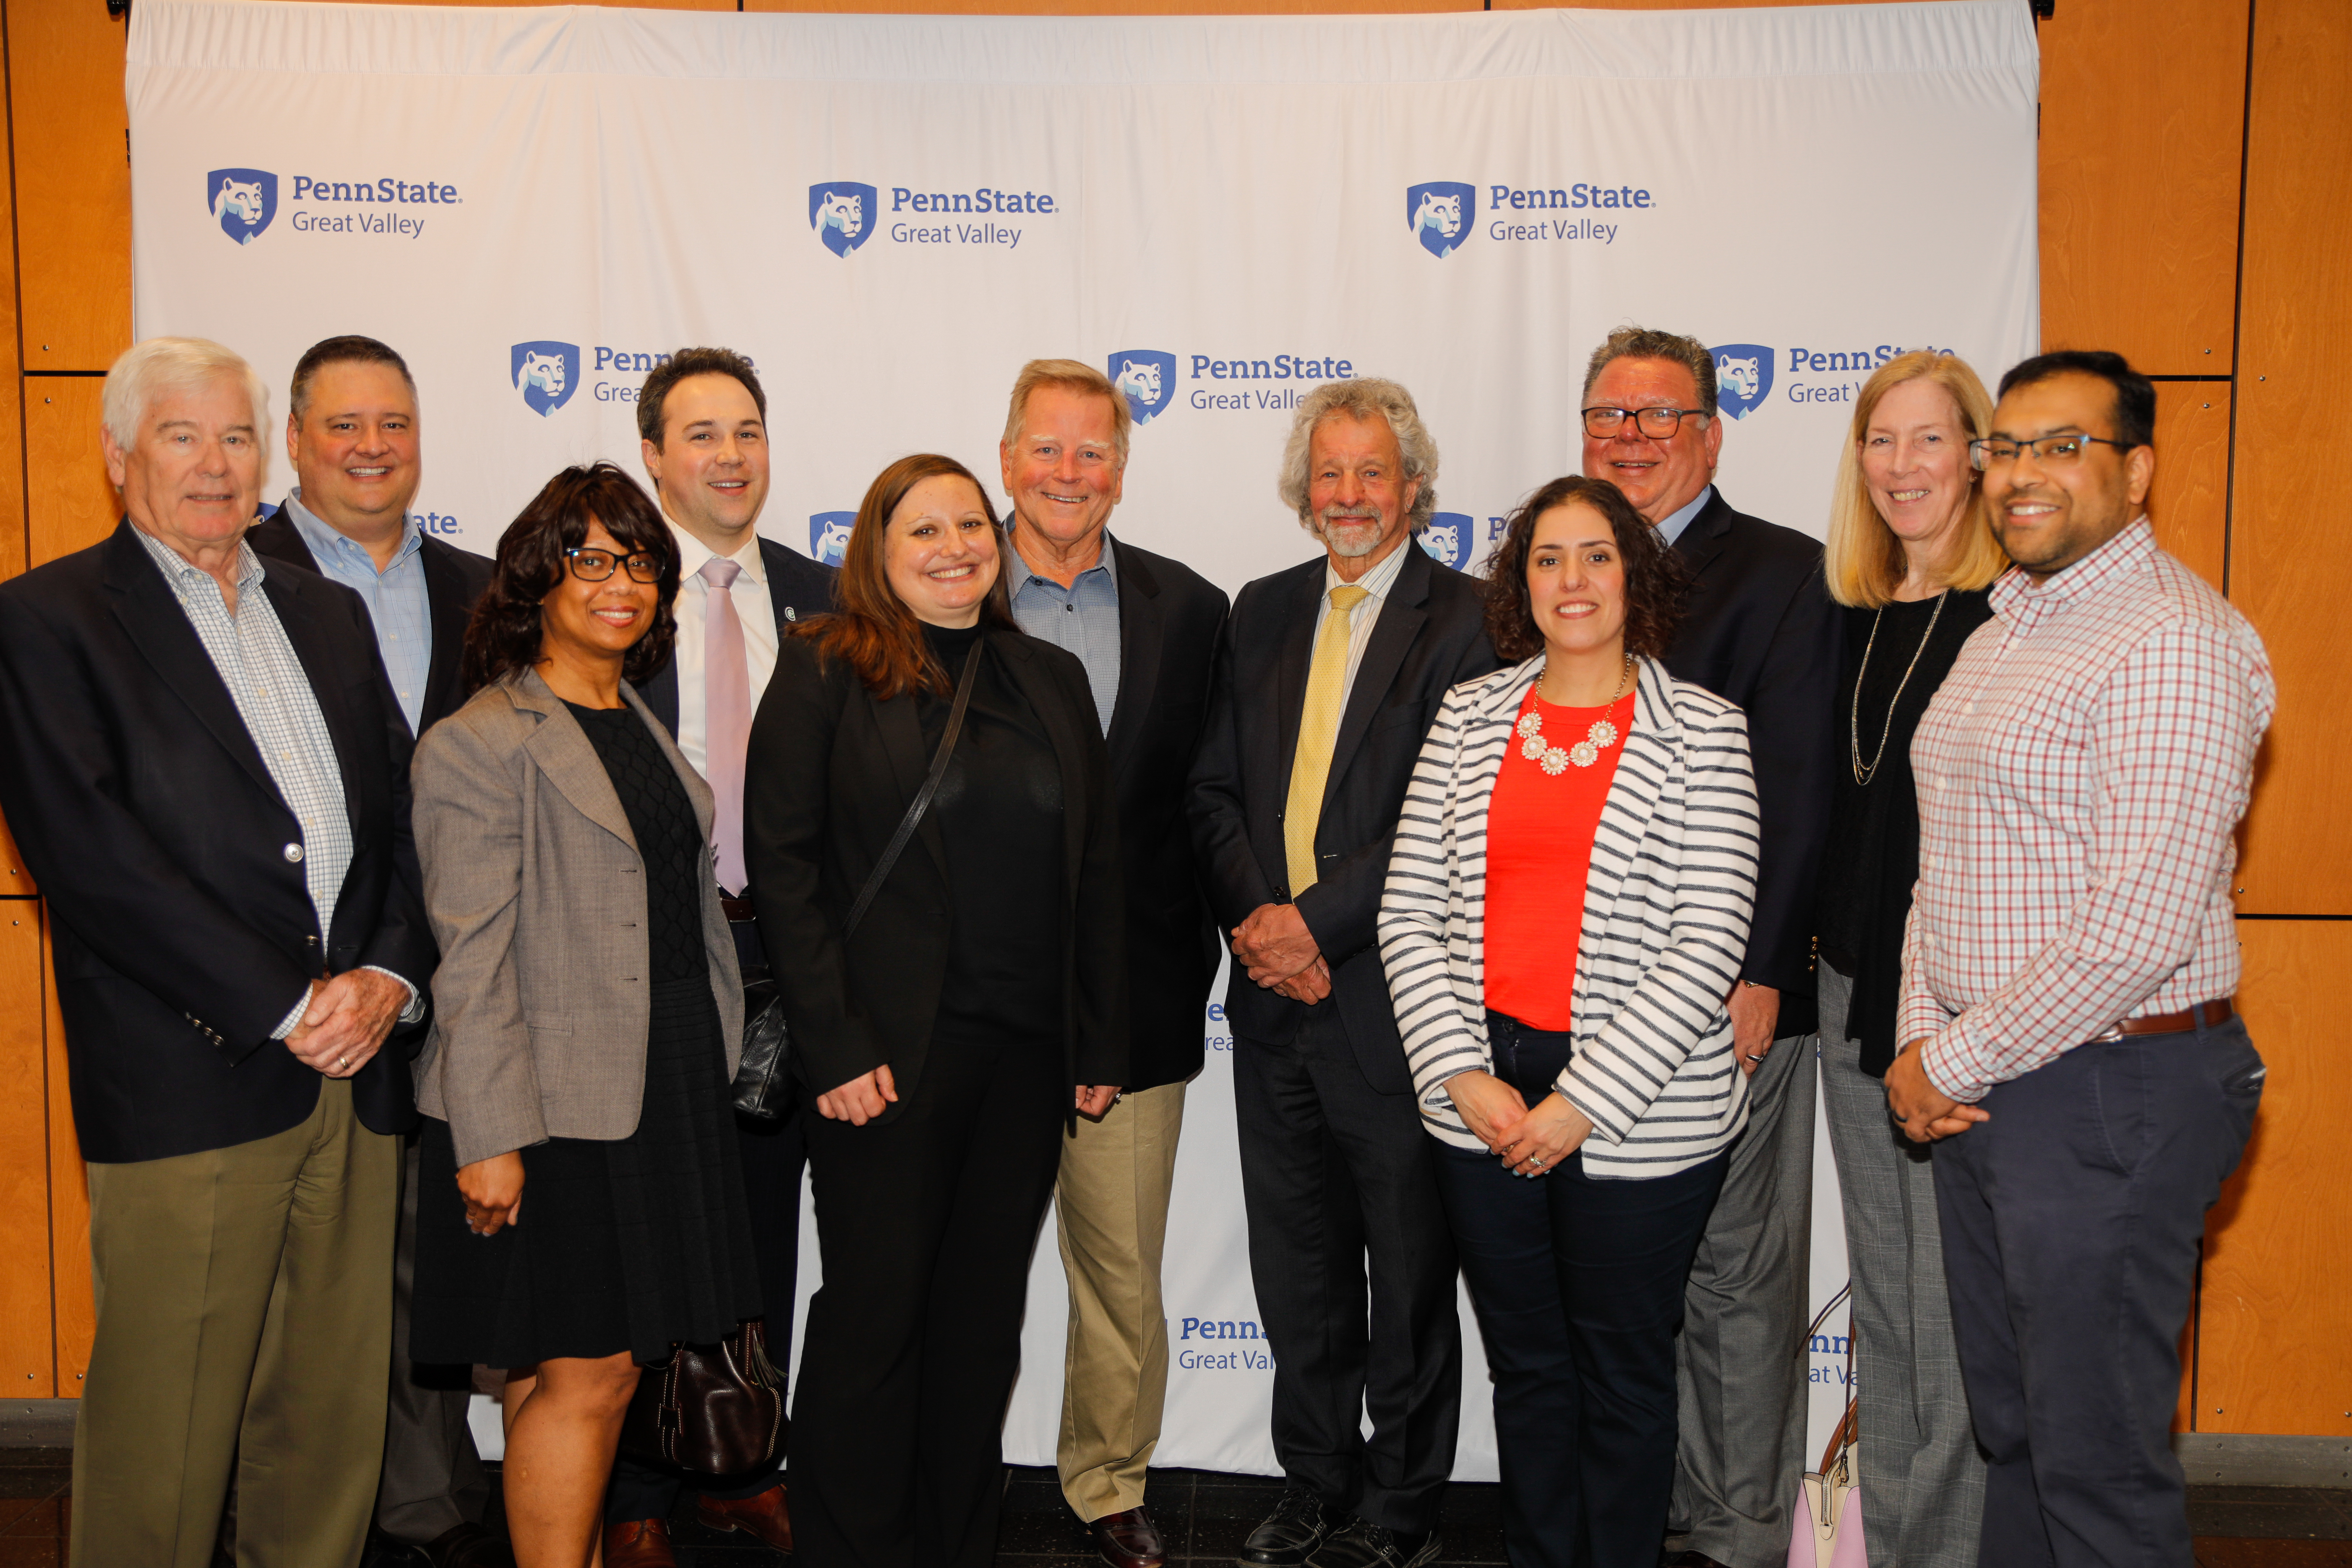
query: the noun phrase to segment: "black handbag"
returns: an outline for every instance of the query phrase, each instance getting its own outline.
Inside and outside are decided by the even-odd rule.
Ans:
[[[791,1034],[780,992],[770,970],[746,975],[744,1035],[730,1100],[737,1112],[762,1121],[776,1121],[791,1110],[796,1094]],[[976,640],[962,667],[948,721],[924,781],[858,894],[843,927],[843,943],[853,934],[935,795],[964,719],[983,645]]]
[[[782,1450],[786,1428],[782,1381],[767,1355],[762,1321],[742,1322],[719,1344],[709,1346],[677,1345],[667,1363],[644,1368],[623,1423],[619,1447],[632,1457],[713,1476],[735,1476],[769,1467]]]

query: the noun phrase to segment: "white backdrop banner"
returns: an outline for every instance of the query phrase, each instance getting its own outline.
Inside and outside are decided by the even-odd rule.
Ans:
[[[1818,534],[1851,398],[1871,368],[1907,347],[1949,349],[1992,374],[2036,347],[2035,37],[2016,0],[1663,13],[1549,11],[1367,17],[1066,18],[908,17],[141,0],[130,41],[137,332],[205,334],[241,350],[283,395],[299,353],[324,335],[363,331],[400,349],[420,382],[426,456],[420,525],[482,552],[558,466],[604,456],[638,470],[634,392],[667,351],[719,343],[748,353],[766,381],[777,468],[762,531],[820,556],[837,543],[871,476],[898,454],[939,449],[990,477],[1009,383],[1029,357],[1069,354],[1111,373],[1139,419],[1118,533],[1185,560],[1230,590],[1312,552],[1273,484],[1291,407],[1323,379],[1378,374],[1408,384],[1444,453],[1432,553],[1475,570],[1517,498],[1575,465],[1581,363],[1607,330],[1630,321],[1694,334],[1715,347],[1727,416],[1722,488],[1743,509]],[[1266,1471],[1270,1356],[1255,1317],[1235,1173],[1226,1032],[1213,1010],[1208,1068],[1192,1090],[1167,1265],[1172,1370],[1163,1463]],[[1008,1456],[1051,1460],[1064,1311],[1052,1246],[1040,1249]],[[1474,1351],[1460,1473],[1493,1476],[1492,1430]],[[1845,1271],[1834,1225],[1817,1230],[1815,1277],[1832,1292]],[[1837,1399],[1832,1354],[1814,1355],[1822,1409]],[[1823,1150],[1822,1216],[1836,1214]]]

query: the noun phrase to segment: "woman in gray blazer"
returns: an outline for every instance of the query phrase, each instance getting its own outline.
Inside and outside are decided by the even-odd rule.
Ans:
[[[584,1563],[596,1542],[601,1496],[640,1367],[666,1361],[675,1342],[712,1344],[762,1310],[728,1093],[740,1033],[741,984],[711,858],[712,796],[630,684],[668,658],[679,558],[669,529],[636,483],[610,463],[559,473],[509,529],[466,640],[467,705],[426,733],[414,761],[415,822],[429,917],[443,956],[434,980],[435,1026],[417,1065],[424,1132],[411,1352],[416,1361],[506,1367],[507,1519],[523,1563]]]
[[[1657,1560],[1674,1474],[1677,1434],[1675,1346],[1685,1279],[1748,1107],[1726,1005],[1745,951],[1756,876],[1757,814],[1744,718],[1727,701],[1670,676],[1657,660],[1674,628],[1682,580],[1674,553],[1610,482],[1570,477],[1543,486],[1510,520],[1488,579],[1488,631],[1497,653],[1520,663],[1450,691],[1424,743],[1399,825],[1379,921],[1381,956],[1426,1130],[1440,1142],[1437,1175],[1493,1372],[1507,1547],[1513,1568],[1650,1568]]]

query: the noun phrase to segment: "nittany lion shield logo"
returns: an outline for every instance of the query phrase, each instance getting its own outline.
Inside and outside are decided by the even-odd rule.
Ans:
[[[1718,405],[1722,412],[1738,419],[1762,404],[1770,392],[1774,380],[1774,351],[1769,347],[1752,343],[1717,345],[1710,350],[1717,368]]]
[[[241,245],[247,244],[268,227],[278,209],[278,176],[268,172],[246,167],[214,170],[207,174],[207,205],[224,233]]]
[[[1417,542],[1436,562],[1457,570],[1465,570],[1475,538],[1475,521],[1469,514],[1441,511],[1432,513],[1429,522],[1417,536]]]
[[[534,341],[511,345],[511,377],[528,407],[545,417],[567,403],[578,388],[582,355],[576,344],[553,341]]]
[[[1443,259],[1455,250],[1469,235],[1475,217],[1476,189],[1472,184],[1452,182],[1430,182],[1409,186],[1404,198],[1409,226],[1419,243],[1433,255]]]
[[[826,511],[814,514],[809,519],[810,556],[822,563],[837,567],[843,565],[849,539],[856,516],[856,511]]]
[[[1146,350],[1129,350],[1111,353],[1107,363],[1107,372],[1113,384],[1127,400],[1131,417],[1136,426],[1145,426],[1171,405],[1176,389],[1177,371],[1175,357],[1171,353]]]
[[[832,182],[810,186],[810,223],[824,247],[841,258],[865,244],[874,232],[878,216],[877,192],[873,185],[850,182]]]

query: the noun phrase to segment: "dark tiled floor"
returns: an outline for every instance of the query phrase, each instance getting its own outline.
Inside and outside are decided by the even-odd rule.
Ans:
[[[2352,1491],[2315,1489],[2192,1487],[2189,1507],[2200,1568],[2352,1568]],[[1168,1538],[1173,1568],[1221,1568],[1271,1505],[1280,1482],[1269,1479],[1188,1470],[1154,1470],[1148,1499]],[[70,1515],[68,1449],[0,1450],[0,1568],[59,1568]],[[1009,1472],[998,1568],[1099,1568],[1085,1532],[1066,1509],[1050,1469],[1017,1468]],[[1451,1565],[1503,1564],[1497,1488],[1462,1483],[1450,1489],[1446,1506],[1444,1561]],[[772,1568],[780,1560],[740,1536],[711,1533],[691,1521],[690,1514],[674,1526],[681,1568]],[[372,1552],[367,1568],[401,1568],[407,1558]]]

